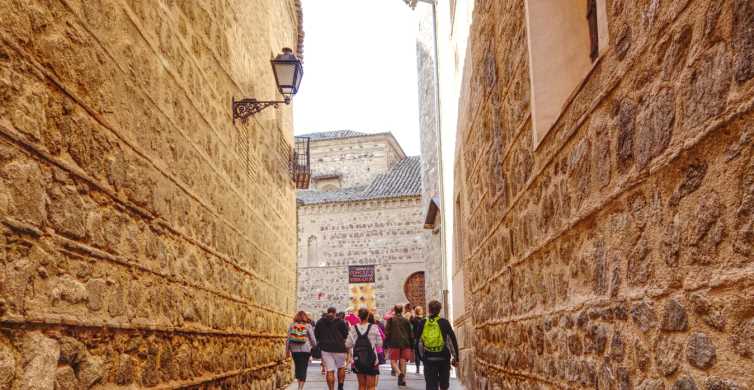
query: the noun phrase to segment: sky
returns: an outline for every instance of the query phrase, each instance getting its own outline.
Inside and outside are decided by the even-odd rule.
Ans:
[[[293,105],[295,134],[346,129],[371,133],[391,131],[409,156],[420,154],[416,52],[416,35],[417,23],[413,11],[401,0],[302,0],[305,38],[304,43],[304,75]]]

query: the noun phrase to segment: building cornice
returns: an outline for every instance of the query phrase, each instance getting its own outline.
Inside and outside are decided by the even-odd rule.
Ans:
[[[404,195],[402,196],[388,197],[368,199],[339,201],[319,203],[303,204],[299,204],[297,208],[300,209],[333,208],[335,207],[344,208],[351,206],[366,205],[382,203],[407,203],[410,201],[421,201],[421,195],[412,195],[408,196]]]

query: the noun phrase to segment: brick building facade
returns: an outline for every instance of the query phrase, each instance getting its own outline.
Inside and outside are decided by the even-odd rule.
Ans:
[[[0,6],[0,181],[0,388],[5,389],[159,388],[204,387],[271,389],[286,386],[292,376],[284,354],[285,331],[295,305],[295,191],[286,167],[292,136],[291,108],[269,109],[245,124],[231,122],[231,97],[274,98],[278,95],[269,59],[283,47],[292,47],[301,54],[301,16],[299,0],[260,0],[251,6],[235,1],[0,1]]]
[[[602,389],[742,389],[754,387],[754,219],[754,146],[751,142],[754,116],[754,4],[749,0],[575,1],[487,0],[475,2],[460,109],[456,167],[456,261],[463,270],[464,313],[473,322],[462,331],[472,347],[462,357],[464,382],[473,389],[597,388]],[[556,8],[564,5],[577,8],[564,13]]]
[[[331,305],[343,311],[354,306],[352,289],[356,287],[349,283],[349,266],[374,266],[374,283],[369,288],[375,302],[369,302],[380,313],[385,313],[395,304],[410,301],[405,292],[406,282],[412,275],[425,273],[424,256],[427,233],[423,228],[424,219],[421,204],[421,165],[419,157],[407,157],[390,133],[368,134],[351,131],[335,131],[303,135],[311,138],[312,179],[310,189],[298,191],[298,307],[317,316]]]

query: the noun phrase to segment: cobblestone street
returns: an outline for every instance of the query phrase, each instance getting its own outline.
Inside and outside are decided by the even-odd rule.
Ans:
[[[423,376],[415,374],[415,367],[409,363],[407,378],[406,376],[407,386],[403,387],[397,386],[397,378],[390,375],[390,365],[382,365],[380,379],[378,386],[378,390],[418,390],[426,388]],[[310,364],[308,372],[305,390],[327,390],[327,384],[324,377],[321,373],[321,367],[319,361],[315,361]],[[358,389],[357,380],[355,374],[347,374],[345,388],[347,390],[353,390]],[[455,378],[451,378],[451,383],[450,390],[459,390],[463,388]],[[287,390],[297,390],[297,383],[292,383]]]

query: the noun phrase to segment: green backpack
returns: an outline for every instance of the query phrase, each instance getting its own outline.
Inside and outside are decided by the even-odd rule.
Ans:
[[[430,352],[439,352],[443,351],[445,344],[438,321],[440,317],[435,317],[433,318],[429,318],[425,321],[423,330],[421,336],[422,343],[425,349]]]

